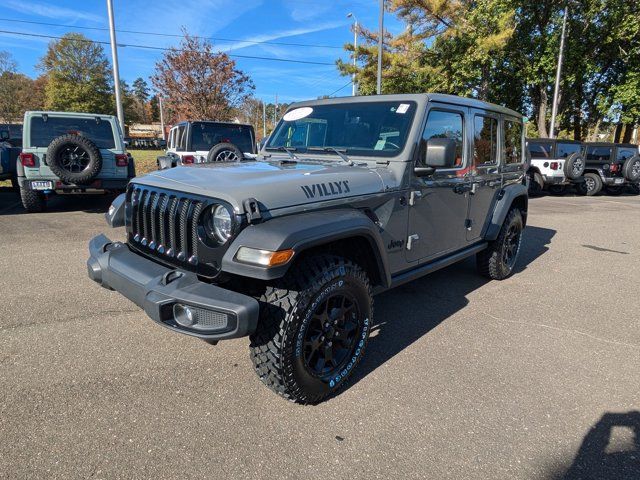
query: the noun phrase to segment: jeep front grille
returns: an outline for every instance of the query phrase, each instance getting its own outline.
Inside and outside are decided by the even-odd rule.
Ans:
[[[167,262],[188,265],[194,267],[198,265],[198,220],[205,205],[204,200],[176,192],[159,190],[150,187],[134,186],[129,193],[129,199],[131,207],[129,219],[129,237],[135,247],[145,252],[150,253]]]

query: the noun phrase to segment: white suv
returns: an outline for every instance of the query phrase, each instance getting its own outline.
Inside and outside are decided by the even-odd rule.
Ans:
[[[557,195],[565,193],[569,185],[574,185],[579,194],[586,195],[587,191],[584,179],[585,162],[582,153],[582,144],[576,141],[548,139],[527,139],[530,162],[528,171],[529,181],[529,194],[533,196],[541,194],[543,190],[547,190],[551,193]]]
[[[157,162],[159,169],[171,168],[180,165],[185,165],[214,162],[234,162],[249,158],[255,158],[256,150],[255,134],[252,125],[209,121],[194,121],[192,122],[182,122],[171,128],[167,144],[167,150],[165,155],[158,157]]]

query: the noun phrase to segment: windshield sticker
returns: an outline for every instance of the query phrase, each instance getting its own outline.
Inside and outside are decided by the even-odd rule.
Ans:
[[[386,145],[386,139],[382,139],[378,140],[374,148],[374,150],[378,151],[384,149]]]
[[[303,108],[298,108],[290,111],[285,114],[283,118],[287,122],[299,120],[307,117],[313,112],[313,108],[309,107],[301,107]]]
[[[401,114],[406,114],[410,107],[410,104],[406,104],[402,103],[404,104],[400,104],[396,111],[396,113]]]

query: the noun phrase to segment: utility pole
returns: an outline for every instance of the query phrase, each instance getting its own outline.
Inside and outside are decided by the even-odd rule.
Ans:
[[[263,119],[263,137],[265,137],[267,136],[266,129],[266,105],[264,101],[262,101]]]
[[[277,119],[278,103],[278,94],[276,94],[275,98],[275,102],[273,118],[274,128],[277,123]]]
[[[559,93],[564,50],[566,26],[568,13],[568,3],[565,7],[562,29],[561,36],[560,49],[558,57],[557,71],[556,74],[554,94],[553,98],[552,113],[550,129],[550,138],[555,138],[555,130],[558,107]]]
[[[159,108],[160,118],[162,133],[162,139],[166,141],[165,127],[163,109],[163,105],[162,96],[158,95]]]
[[[379,27],[378,55],[377,76],[377,93],[379,96],[382,92],[382,57],[383,53],[384,31],[384,0],[380,0]]]
[[[354,18],[354,24],[353,26],[354,30],[354,46],[353,63],[354,71],[357,67],[357,58],[358,38],[359,24],[358,20],[353,13],[349,13],[346,18]],[[356,75],[355,70],[352,76],[352,96],[358,95],[358,86],[356,80]]]
[[[122,104],[121,90],[118,61],[115,25],[112,0],[107,0],[107,4],[110,32],[111,48],[113,69],[117,115],[123,135],[125,131],[123,107]]]

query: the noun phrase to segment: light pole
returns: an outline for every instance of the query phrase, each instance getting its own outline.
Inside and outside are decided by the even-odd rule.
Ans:
[[[163,105],[162,96],[158,95],[159,110],[162,133],[162,139],[166,141],[165,126],[163,109]]]
[[[379,27],[378,55],[377,76],[377,93],[379,96],[382,92],[382,57],[383,53],[384,31],[384,0],[380,0]]]
[[[121,87],[120,83],[119,72],[115,26],[112,0],[107,0],[107,4],[110,32],[111,47],[113,70],[115,89],[116,110],[123,135],[125,131],[124,116],[121,95]]]
[[[353,13],[348,13],[347,18],[354,18],[353,30],[354,28],[354,46],[353,63],[354,71],[357,67],[357,47],[358,39],[359,23],[357,17]],[[352,96],[356,96],[358,93],[358,88],[356,80],[356,75],[355,70],[352,76]]]
[[[555,129],[558,106],[560,82],[561,78],[561,72],[562,68],[565,39],[566,26],[568,13],[568,3],[565,8],[562,28],[561,37],[560,48],[557,67],[553,100],[550,130],[550,138],[555,138]]]

